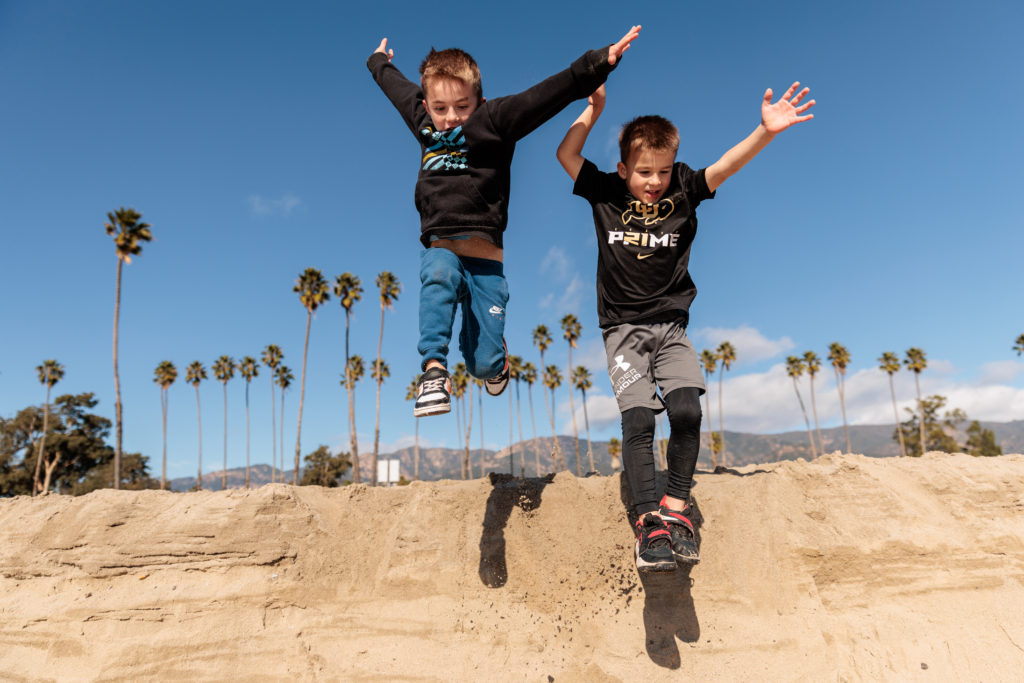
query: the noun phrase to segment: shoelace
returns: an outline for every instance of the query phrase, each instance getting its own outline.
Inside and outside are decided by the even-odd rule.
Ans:
[[[430,392],[443,391],[447,392],[444,386],[446,382],[446,377],[439,377],[434,379],[424,380],[421,385],[420,396]]]

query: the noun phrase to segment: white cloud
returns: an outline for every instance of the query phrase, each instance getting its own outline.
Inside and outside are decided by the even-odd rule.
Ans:
[[[291,212],[302,204],[301,200],[295,195],[289,192],[276,199],[265,198],[257,194],[253,194],[248,197],[248,202],[251,213],[256,216],[266,216],[270,215],[287,216],[291,214]]]
[[[552,292],[543,297],[538,306],[542,309],[549,309],[558,312],[563,312],[579,310],[581,303],[584,290],[584,285],[579,276],[574,274],[569,284],[560,291],[556,292]]]
[[[758,330],[745,324],[735,328],[706,327],[693,329],[689,335],[696,341],[700,341],[711,349],[715,348],[723,341],[728,341],[736,348],[736,365],[740,365],[773,358],[794,348],[795,344],[787,335],[777,340],[768,339]]]
[[[1007,383],[1013,381],[1020,373],[1024,372],[1024,363],[1018,361],[1008,360],[987,363],[981,367],[981,375],[977,382],[978,385]]]
[[[572,272],[572,261],[564,249],[556,245],[557,246],[551,246],[542,261],[540,267],[540,271],[543,275],[549,273],[559,280],[567,279]]]

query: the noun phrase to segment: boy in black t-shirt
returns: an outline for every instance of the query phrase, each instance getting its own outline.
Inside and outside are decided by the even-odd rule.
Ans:
[[[418,417],[449,412],[451,383],[446,366],[456,308],[463,307],[460,346],[470,374],[484,380],[489,395],[500,395],[509,382],[508,356],[503,337],[508,288],[503,272],[503,233],[506,227],[510,185],[510,167],[516,142],[573,102],[584,97],[602,84],[641,29],[635,25],[621,40],[605,49],[587,52],[565,70],[516,95],[484,100],[479,69],[471,56],[459,49],[431,50],[420,67],[421,83],[409,82],[391,62],[393,55],[384,38],[366,63],[378,85],[394,105],[420,145],[421,162],[415,189],[415,203],[421,219],[421,242],[426,249],[420,257],[419,350],[423,372],[417,387],[414,415]]]
[[[705,389],[696,353],[686,334],[689,307],[697,292],[688,272],[689,251],[698,226],[695,211],[700,202],[714,197],[718,187],[762,150],[780,131],[814,116],[805,113],[816,101],[802,102],[810,90],[795,83],[773,104],[771,88],[764,93],[759,127],[711,166],[697,171],[675,160],[680,135],[670,122],[659,116],[640,116],[625,125],[620,134],[620,160],[616,173],[603,173],[581,155],[585,140],[603,110],[605,95],[603,84],[590,98],[587,107],[571,127],[558,149],[557,158],[575,183],[573,192],[591,202],[599,248],[597,272],[598,315],[604,338],[610,378],[622,417],[624,468],[637,518],[635,556],[638,569],[645,572],[672,571],[678,563],[693,565],[700,561],[688,501],[698,454],[701,413],[699,398]],[[665,495],[657,501],[653,449],[655,417],[664,407],[668,411],[670,434],[667,451],[669,477]]]

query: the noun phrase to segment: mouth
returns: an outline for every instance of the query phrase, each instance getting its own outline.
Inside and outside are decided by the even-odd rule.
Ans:
[[[643,194],[645,200],[649,203],[655,202],[659,198],[661,194],[660,190],[655,191],[649,190],[644,190]]]

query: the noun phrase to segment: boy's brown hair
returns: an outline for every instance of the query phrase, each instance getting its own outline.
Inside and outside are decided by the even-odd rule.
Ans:
[[[620,155],[622,163],[626,163],[631,152],[635,149],[643,149],[655,151],[670,151],[674,154],[678,151],[679,141],[679,135],[675,126],[665,118],[655,115],[648,115],[634,118],[623,126],[619,136]]]
[[[421,64],[419,70],[421,77],[421,87],[426,97],[428,87],[432,79],[443,78],[458,80],[472,88],[478,100],[482,98],[482,82],[478,65],[470,55],[461,49],[453,48],[438,51],[432,48]]]

